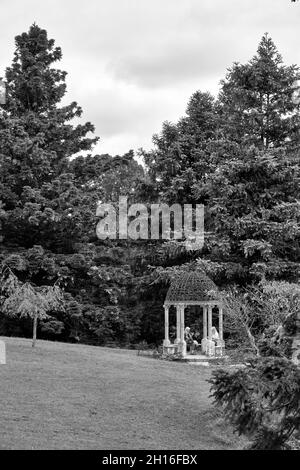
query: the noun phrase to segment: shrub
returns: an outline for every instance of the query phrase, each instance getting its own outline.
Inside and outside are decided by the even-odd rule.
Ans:
[[[269,328],[257,344],[260,356],[249,361],[245,368],[229,372],[225,370],[218,370],[214,372],[210,381],[212,385],[212,394],[216,403],[224,408],[225,415],[230,421],[238,433],[246,435],[251,440],[250,449],[272,450],[295,448],[300,426],[300,375],[299,362],[300,332],[299,311],[296,307],[299,303],[299,291],[280,286],[273,284],[272,297],[280,300],[279,305],[285,305],[285,320],[271,337]],[[270,309],[270,303],[265,307]]]
[[[250,449],[275,450],[289,448],[288,440],[298,431],[300,424],[300,371],[292,362],[285,358],[275,358],[258,358],[245,368],[230,372],[223,370],[213,371],[213,377],[210,381],[212,385],[213,395],[218,405],[223,405],[225,414],[229,419],[237,432],[245,435],[251,440]]]

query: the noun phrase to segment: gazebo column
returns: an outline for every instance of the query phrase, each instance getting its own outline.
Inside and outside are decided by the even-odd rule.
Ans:
[[[212,307],[213,306],[209,305],[208,310],[208,338],[211,342],[212,336]]]
[[[169,334],[169,306],[164,306],[165,314],[165,338],[163,344],[163,346],[168,346],[170,345]]]
[[[225,344],[223,338],[223,307],[218,304],[219,316],[219,339],[215,347],[215,355],[221,357],[224,355]]]
[[[213,340],[212,342],[212,307],[210,304],[208,307],[208,337],[206,350],[206,354],[209,356],[214,356],[215,354],[215,344]]]
[[[208,334],[207,333],[207,308],[205,305],[203,308],[203,339],[207,339]]]
[[[221,307],[219,307],[219,336],[221,341],[223,341],[223,308]]]
[[[181,306],[177,305],[176,308],[176,335],[175,344],[176,344],[180,343],[181,333]]]
[[[207,338],[208,334],[207,327],[207,316],[208,310],[207,306],[203,306],[203,337],[201,343],[201,348],[203,353],[206,353],[207,345]]]
[[[180,341],[179,346],[180,344],[180,351],[183,357],[184,356],[186,355],[186,343],[184,338],[185,322],[185,314],[184,316],[185,310],[185,305],[183,304],[184,305],[180,305]]]

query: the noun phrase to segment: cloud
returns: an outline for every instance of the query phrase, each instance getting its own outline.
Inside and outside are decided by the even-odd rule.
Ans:
[[[150,56],[143,54],[125,57],[118,63],[113,63],[110,68],[116,79],[131,83],[135,83],[141,87],[152,88],[164,88],[194,82],[197,76],[204,79],[217,77],[220,70],[220,64],[224,69],[229,62],[230,64],[231,55],[228,48],[223,55],[220,61],[216,61],[216,57],[218,53],[219,45],[213,44],[208,50],[208,44],[199,42],[197,43],[181,43],[172,47],[158,50]]]

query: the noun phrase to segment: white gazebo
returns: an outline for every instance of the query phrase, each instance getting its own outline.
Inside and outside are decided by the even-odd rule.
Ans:
[[[185,339],[185,308],[188,306],[198,306],[201,308],[203,317],[203,326],[201,348],[202,354],[211,357],[219,357],[224,355],[225,344],[223,338],[223,308],[217,286],[214,283],[206,274],[202,272],[191,272],[181,273],[172,280],[164,302],[165,318],[165,338],[163,344],[163,349],[164,353],[169,354],[180,353],[183,357],[187,356],[187,347]],[[169,310],[172,306],[176,307],[176,338],[173,345],[169,338]],[[213,326],[217,328],[219,335],[219,339],[215,340],[212,336],[213,318],[213,310],[216,307],[218,311],[218,324]]]

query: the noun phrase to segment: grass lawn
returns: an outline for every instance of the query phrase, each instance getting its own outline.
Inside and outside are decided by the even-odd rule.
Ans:
[[[147,449],[237,449],[241,442],[223,421],[220,412],[214,409],[209,394],[209,385],[206,381],[211,374],[208,368],[189,364],[168,362],[137,356],[136,352],[80,345],[38,341],[36,349],[32,349],[30,340],[15,338],[0,338],[6,341],[7,355],[7,365],[0,365],[0,449]]]

